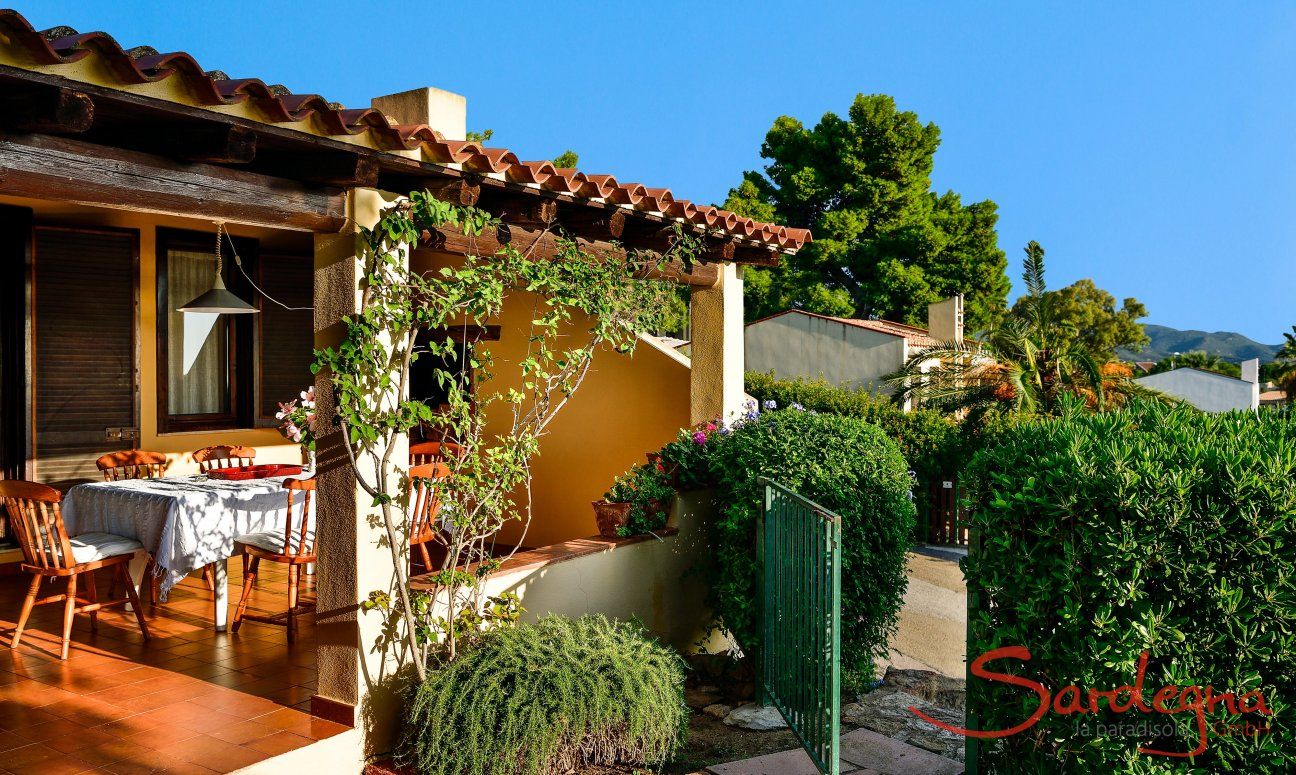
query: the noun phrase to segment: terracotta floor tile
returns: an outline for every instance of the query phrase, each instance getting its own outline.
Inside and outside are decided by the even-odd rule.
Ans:
[[[247,744],[252,741],[280,733],[282,731],[277,728],[251,720],[237,722],[208,732],[211,736],[224,741],[235,744]]]
[[[31,726],[23,731],[22,735],[27,738],[29,742],[47,743],[58,738],[74,736],[87,731],[87,726],[62,718],[58,718],[48,722]]]
[[[125,739],[151,749],[160,750],[197,736],[198,732],[184,726],[163,723],[146,730],[133,734]]]
[[[110,735],[115,739],[122,739],[157,726],[163,722],[155,718],[146,718],[144,714],[136,714],[90,729],[104,732]]]
[[[251,741],[245,745],[273,756],[279,755],[286,752],[298,749],[315,742],[313,739],[284,731],[280,731],[272,735]]]
[[[83,749],[75,753],[76,757],[95,766],[110,766],[118,762],[129,763],[141,766],[150,766],[162,758],[155,749],[140,745],[138,742],[128,739],[120,739],[89,748]]]
[[[145,642],[131,615],[117,610],[100,612],[98,631],[90,631],[88,617],[76,618],[69,660],[59,661],[61,613],[52,606],[36,609],[19,650],[0,649],[0,774],[13,771],[53,773],[101,771],[121,775],[149,772],[199,773],[226,772],[345,729],[311,718],[305,711],[317,680],[313,617],[302,617],[302,638],[289,647],[283,628],[248,622],[238,634],[214,632],[209,593],[198,577],[191,577],[173,591],[171,602],[146,611],[153,637]],[[22,577],[0,578],[0,646],[12,628],[26,586]],[[258,586],[249,608],[264,612],[286,608],[286,580],[273,568]]]
[[[40,762],[63,757],[63,753],[41,743],[33,743],[26,746],[11,750],[4,755],[4,767],[11,771]]]
[[[72,755],[60,753],[58,756],[22,766],[7,765],[7,770],[15,775],[75,775],[93,770],[94,766]]]
[[[6,703],[0,706],[0,729],[21,733],[22,729],[59,718],[40,709],[30,708],[14,703]]]
[[[181,760],[225,772],[244,767],[269,757],[265,752],[226,742],[207,735],[201,735],[166,748],[162,752]]]
[[[30,744],[30,740],[19,734],[8,731],[0,731],[0,753],[4,752]]]
[[[119,706],[91,698],[75,696],[71,699],[64,700],[45,707],[45,712],[74,721],[86,727],[97,726],[121,719],[133,713]]]

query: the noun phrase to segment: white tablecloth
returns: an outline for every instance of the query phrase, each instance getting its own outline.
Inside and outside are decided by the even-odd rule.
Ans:
[[[72,487],[63,498],[62,511],[69,537],[88,532],[107,532],[136,539],[154,555],[161,577],[160,592],[164,600],[171,587],[195,570],[233,557],[235,536],[266,530],[283,531],[287,512],[287,491],[283,486],[284,477],[238,481],[210,480],[205,475],[82,484]],[[295,493],[294,525],[300,528],[302,493]]]

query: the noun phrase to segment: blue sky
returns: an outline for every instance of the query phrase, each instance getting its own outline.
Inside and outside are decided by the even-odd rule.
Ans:
[[[495,141],[527,158],[548,158],[570,147],[580,153],[582,169],[659,186],[696,201],[718,203],[744,170],[760,165],[759,146],[773,118],[788,113],[812,125],[826,111],[844,113],[855,93],[887,93],[943,130],[933,183],[972,201],[989,198],[1000,204],[1000,238],[1016,283],[1022,246],[1031,238],[1047,247],[1052,287],[1088,276],[1120,298],[1133,295],[1148,305],[1148,321],[1183,328],[1237,331],[1272,344],[1296,319],[1296,46],[1296,5],[1201,3],[1066,4],[1045,2],[670,3],[198,3],[58,1],[16,6],[36,25],[108,30],[123,44],[189,51],[206,67],[280,83],[358,107],[373,96],[429,84],[468,95],[470,128],[495,130]]]

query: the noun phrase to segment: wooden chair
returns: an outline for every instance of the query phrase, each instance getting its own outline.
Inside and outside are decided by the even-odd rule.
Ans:
[[[411,445],[409,449],[410,457],[410,465],[415,466],[447,462],[447,459],[454,459],[461,458],[463,454],[462,446],[453,442],[422,442]]]
[[[149,478],[160,478],[164,476],[167,463],[166,456],[161,453],[139,450],[127,450],[106,454],[96,459],[96,465],[103,475],[105,481],[116,481]]]
[[[67,660],[71,630],[75,613],[90,614],[92,630],[97,630],[97,614],[100,609],[130,603],[145,640],[150,637],[138,596],[126,569],[134,554],[144,548],[137,540],[106,533],[88,533],[69,539],[61,513],[61,494],[53,488],[39,483],[16,480],[0,480],[0,498],[9,513],[25,558],[21,569],[33,577],[23,604],[10,647],[16,649],[34,605],[64,602],[64,612],[60,659]],[[126,592],[126,597],[99,602],[93,572],[106,567],[114,568],[114,579],[122,582]],[[38,593],[42,579],[66,578],[66,593],[39,598]],[[79,581],[84,575],[84,594],[78,593]]]
[[[213,445],[196,450],[192,455],[193,460],[197,462],[200,472],[204,474],[215,468],[246,467],[254,464],[257,449],[252,447],[233,445]],[[203,568],[203,579],[209,589],[215,592],[212,566],[209,564]],[[245,557],[243,572],[247,576],[247,566]],[[155,601],[157,595],[151,595],[150,603]]]
[[[441,503],[438,482],[448,479],[451,474],[449,467],[442,462],[412,466],[408,473],[411,480],[410,505],[410,543],[411,549],[417,547],[420,552],[425,572],[433,572],[432,560],[427,545],[436,538],[438,532],[437,521]]]
[[[96,465],[103,475],[105,482],[164,477],[167,464],[166,456],[162,453],[139,450],[126,450],[118,452],[105,454],[96,460]],[[151,604],[156,601],[158,580],[153,571],[153,559],[150,555],[145,577],[146,595]],[[118,580],[114,577],[108,591],[109,598],[115,594]],[[204,568],[204,578],[209,578],[209,570]]]
[[[225,445],[213,445],[196,450],[191,456],[198,465],[200,473],[206,473],[215,468],[238,467],[245,467],[253,465],[256,454],[256,449],[252,447]]]
[[[283,531],[268,531],[237,536],[235,540],[235,548],[244,558],[246,572],[242,594],[233,621],[232,630],[237,633],[243,620],[286,626],[288,643],[295,642],[297,626],[296,617],[313,609],[315,604],[299,604],[298,586],[304,567],[316,562],[315,531],[311,516],[311,503],[316,487],[315,479],[288,479],[283,482],[287,491],[288,509]],[[260,562],[264,560],[288,564],[288,610],[274,615],[255,615],[245,613],[252,592]],[[293,512],[295,496],[298,492],[301,496],[301,525],[294,526]]]

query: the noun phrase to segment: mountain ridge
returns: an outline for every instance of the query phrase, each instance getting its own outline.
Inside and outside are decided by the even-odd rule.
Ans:
[[[1136,361],[1156,361],[1178,352],[1204,351],[1235,363],[1258,357],[1262,363],[1272,361],[1280,348],[1280,344],[1271,345],[1257,342],[1239,333],[1224,331],[1210,332],[1190,329],[1184,330],[1153,324],[1145,324],[1144,329],[1150,341],[1147,347],[1137,353],[1124,348],[1117,349],[1118,356],[1125,360]]]

